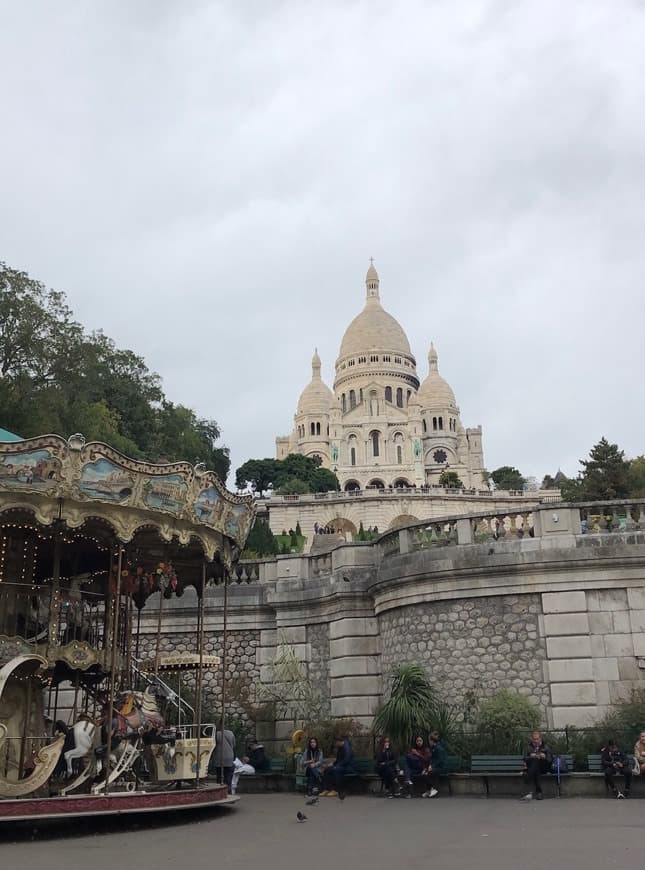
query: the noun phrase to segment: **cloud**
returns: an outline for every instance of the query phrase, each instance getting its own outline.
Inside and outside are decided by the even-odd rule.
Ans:
[[[642,347],[644,251],[641,239],[645,149],[643,11],[633,2],[461,2],[215,3],[29,3],[6,9],[0,36],[4,132],[0,146],[0,250],[2,258],[66,293],[87,328],[102,328],[121,345],[135,348],[162,375],[167,395],[219,421],[236,466],[250,456],[272,455],[274,436],[290,431],[296,399],[309,377],[312,348],[318,345],[328,383],[344,329],[362,306],[368,256],[376,257],[384,305],[406,328],[423,377],[431,338],[439,348],[441,372],[454,388],[465,425],[483,424],[487,466],[515,464],[526,474],[575,473],[578,461],[603,433],[633,454],[645,452]]]

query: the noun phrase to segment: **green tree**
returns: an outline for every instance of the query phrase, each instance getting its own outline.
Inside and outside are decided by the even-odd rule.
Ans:
[[[590,451],[589,459],[580,461],[582,469],[576,480],[566,482],[562,487],[563,498],[569,501],[598,501],[629,497],[630,493],[630,464],[624,457],[624,451],[620,450],[617,444],[610,444],[604,436]]]
[[[273,534],[267,522],[261,519],[257,518],[249,534],[242,557],[249,558],[278,555],[280,549],[279,543]]]
[[[628,476],[628,482],[631,498],[640,498],[645,497],[645,454],[632,459],[629,463]]]
[[[291,495],[306,494],[310,492],[310,487],[306,482],[298,478],[288,478],[275,490],[277,494],[286,495]]]
[[[396,746],[400,749],[411,745],[412,741],[417,734],[423,733],[430,728],[438,699],[425,671],[420,665],[411,663],[398,666],[393,673],[390,694],[388,699],[375,716],[373,728],[376,735],[390,736]]]
[[[463,484],[456,472],[448,470],[441,473],[439,480],[440,485],[446,488],[463,488]]]
[[[525,483],[525,479],[519,471],[515,467],[507,466],[503,466],[491,472],[490,476],[494,483],[497,489],[504,490],[522,490]]]
[[[279,460],[275,460],[270,458],[260,460],[258,459],[251,459],[246,462],[237,469],[235,477],[235,483],[238,488],[243,489],[250,485],[254,491],[261,496],[271,487],[275,485],[278,472]]]

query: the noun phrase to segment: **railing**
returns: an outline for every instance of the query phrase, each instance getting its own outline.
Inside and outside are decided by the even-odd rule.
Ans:
[[[645,529],[645,500],[611,500],[613,501],[586,503],[580,506],[581,534],[596,534],[637,531]]]
[[[426,498],[430,495],[440,497],[448,496],[457,499],[471,498],[502,499],[520,499],[536,501],[561,501],[560,491],[546,491],[526,492],[519,490],[495,490],[471,488],[444,487],[437,485],[425,485],[417,487],[397,487],[391,488],[369,487],[362,489],[316,493],[281,495],[272,495],[261,500],[270,507],[271,503],[284,504],[326,501],[341,501],[368,498],[397,498],[403,496],[407,498]]]

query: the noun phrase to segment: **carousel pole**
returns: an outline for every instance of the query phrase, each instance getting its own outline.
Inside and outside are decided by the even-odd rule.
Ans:
[[[58,634],[61,602],[60,595],[60,573],[61,551],[61,539],[60,532],[57,530],[54,537],[54,545],[52,575],[52,583],[50,597],[49,629],[48,636],[48,654],[53,647],[58,647]]]
[[[223,605],[223,632],[222,655],[222,671],[221,694],[221,735],[222,747],[220,751],[220,782],[224,782],[223,757],[224,729],[226,713],[226,689],[227,635],[228,586],[228,572],[226,564],[223,561],[224,602]]]
[[[203,559],[202,568],[202,578],[198,612],[198,635],[199,665],[196,683],[196,715],[198,730],[197,729],[196,766],[196,785],[199,786],[200,778],[200,755],[202,723],[202,699],[203,677],[204,623],[205,590],[206,580],[206,563]]]
[[[161,578],[160,574],[159,587],[160,597],[157,627],[156,642],[156,648],[154,666],[154,674],[155,678],[158,677],[159,664],[160,660],[160,642],[161,638],[162,616],[164,597],[164,591],[165,593],[163,582]]]
[[[107,743],[105,761],[105,796],[109,791],[110,758],[112,745],[112,721],[114,710],[114,697],[116,673],[116,667],[120,606],[119,607],[123,553],[123,548],[119,543],[118,554],[118,559],[114,606],[113,609],[114,613],[110,668],[109,683],[109,694],[107,724]]]

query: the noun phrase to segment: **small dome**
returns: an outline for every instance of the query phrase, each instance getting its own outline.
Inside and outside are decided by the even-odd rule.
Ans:
[[[432,408],[445,408],[450,407],[456,409],[457,405],[453,390],[444,378],[438,373],[438,354],[432,342],[428,356],[429,366],[429,374],[421,385],[418,392],[418,401],[423,409]]]
[[[299,398],[297,408],[297,414],[327,414],[334,399],[334,396],[331,390],[323,381],[321,377],[321,361],[316,349],[312,361],[312,380],[304,389]]]
[[[395,318],[383,309],[380,302],[379,276],[372,262],[366,274],[366,303],[363,311],[354,318],[346,330],[341,343],[339,358],[366,353],[376,350],[398,353],[412,357],[410,346],[406,334]]]

